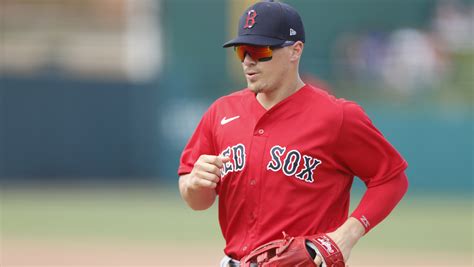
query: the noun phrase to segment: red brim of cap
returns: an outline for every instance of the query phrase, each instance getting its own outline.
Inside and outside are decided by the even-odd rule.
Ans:
[[[285,41],[285,40],[274,38],[256,35],[241,35],[243,36],[238,36],[238,37],[225,43],[223,46],[225,48],[237,45],[241,45],[243,44],[247,45],[268,46],[276,46],[281,45],[286,42]]]

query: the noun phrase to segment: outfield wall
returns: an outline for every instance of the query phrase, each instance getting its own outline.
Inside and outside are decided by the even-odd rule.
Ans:
[[[179,133],[180,126],[167,125],[174,108],[170,101],[162,100],[159,86],[137,86],[110,83],[98,84],[81,82],[73,83],[69,81],[3,80],[8,89],[2,89],[2,121],[0,145],[2,149],[0,176],[2,180],[15,181],[40,181],[47,179],[62,181],[69,179],[81,179],[114,181],[118,179],[142,181],[150,179],[172,182],[175,176],[180,151],[206,105],[213,100],[198,99],[194,111],[198,113],[190,121],[182,119],[188,112],[174,118],[181,119],[184,133]],[[406,158],[409,163],[408,173],[411,179],[412,189],[437,189],[470,190],[472,186],[473,118],[467,111],[442,110],[436,107],[424,107],[409,111],[366,104],[362,104],[378,127]],[[183,101],[174,105],[190,105],[193,100]],[[182,138],[173,139],[176,134]]]

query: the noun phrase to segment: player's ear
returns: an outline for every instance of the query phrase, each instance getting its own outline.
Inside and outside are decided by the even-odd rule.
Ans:
[[[302,54],[304,46],[304,43],[300,41],[298,41],[290,47],[291,51],[291,55],[290,59],[293,63],[293,61],[298,61],[300,58]]]

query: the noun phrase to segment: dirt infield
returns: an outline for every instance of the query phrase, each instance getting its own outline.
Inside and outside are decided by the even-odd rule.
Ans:
[[[2,240],[1,247],[0,267],[56,267],[65,266],[69,267],[90,266],[99,266],[103,267],[112,266],[128,267],[139,266],[187,266],[191,267],[210,266],[218,266],[219,259],[223,256],[222,249],[217,245],[207,245],[203,246],[191,245],[184,247],[179,247],[176,243],[168,246],[153,244],[126,245],[120,242],[120,244],[90,243],[83,242],[74,244],[69,242],[49,241],[32,241]],[[387,252],[381,250],[371,253],[364,251],[354,251],[353,256],[349,263],[350,267],[375,266],[398,266],[402,267],[413,266],[472,266],[472,255],[462,254],[458,255],[434,253],[422,253],[414,254]]]

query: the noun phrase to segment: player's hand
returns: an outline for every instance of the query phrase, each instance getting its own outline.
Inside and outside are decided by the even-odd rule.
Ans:
[[[195,163],[193,168],[190,174],[190,178],[188,180],[188,187],[192,189],[205,188],[216,188],[217,184],[220,180],[221,174],[221,169],[224,165],[226,163],[230,161],[229,157],[210,155],[201,155]]]
[[[333,232],[326,234],[334,241],[341,251],[345,262],[347,262],[350,256],[352,249],[358,241],[365,233],[365,229],[359,221],[354,218],[350,217],[345,223]],[[322,260],[318,254],[314,260],[317,266],[321,266]]]

